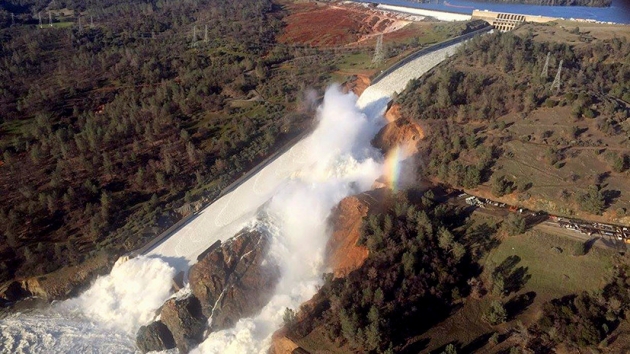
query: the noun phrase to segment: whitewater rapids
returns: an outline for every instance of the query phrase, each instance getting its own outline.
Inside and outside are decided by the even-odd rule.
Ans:
[[[337,84],[327,90],[323,104],[318,111],[319,124],[314,132],[235,189],[204,210],[188,224],[145,255],[117,265],[109,275],[99,278],[90,289],[77,298],[53,304],[48,309],[13,315],[0,321],[0,353],[135,353],[135,334],[140,326],[152,320],[156,310],[170,295],[171,279],[178,270],[188,270],[198,255],[217,240],[226,240],[246,226],[262,226],[271,233],[272,240],[269,256],[281,267],[281,278],[272,299],[259,315],[239,321],[234,328],[211,334],[194,352],[199,353],[266,353],[272,333],[281,325],[284,308],[296,308],[315,294],[324,270],[324,250],[328,237],[326,222],[332,208],[344,197],[370,189],[373,183],[382,173],[383,156],[369,142],[385,122],[382,117],[392,94],[403,90],[409,80],[419,77],[453,53],[460,44],[455,44],[420,57],[403,66],[364,92],[359,99],[353,94],[343,94]]]

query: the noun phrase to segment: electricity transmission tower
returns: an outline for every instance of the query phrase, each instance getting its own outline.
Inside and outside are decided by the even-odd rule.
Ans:
[[[548,52],[546,58],[545,64],[543,69],[541,73],[541,77],[546,79],[548,76],[548,70],[550,58],[550,52]]]
[[[383,61],[384,60],[383,43],[383,36],[381,33],[377,38],[374,54],[372,61],[372,64],[376,66],[380,65]]]
[[[554,88],[558,91],[560,90],[561,84],[561,74],[562,70],[563,60],[561,60],[559,64],[558,71],[554,80],[552,84],[551,89],[552,91]]]

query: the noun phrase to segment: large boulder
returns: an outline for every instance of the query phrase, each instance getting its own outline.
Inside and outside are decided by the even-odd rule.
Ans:
[[[140,350],[144,353],[152,351],[162,351],[175,348],[176,345],[172,334],[166,325],[160,321],[155,321],[146,326],[142,326],[137,333],[137,344]]]
[[[231,327],[241,318],[255,315],[266,305],[272,294],[279,277],[278,267],[265,261],[269,241],[266,236],[255,230],[248,230],[240,233],[232,239],[211,251],[196,264],[191,267],[189,274],[189,281],[193,295],[198,298],[201,304],[202,314],[211,319],[211,330],[214,331]]]
[[[199,300],[193,296],[188,296],[184,298],[175,298],[167,300],[163,307],[160,315],[160,319],[168,329],[172,335],[176,346],[181,353],[186,353],[192,348],[202,341],[204,332],[207,326],[207,318],[202,314]]]
[[[91,281],[102,275],[108,274],[112,269],[117,258],[114,254],[102,252],[94,257],[88,259],[78,265],[61,268],[51,273],[41,276],[27,278],[20,281],[23,293],[36,296],[49,301],[66,299],[77,295],[91,285]]]
[[[214,331],[228,328],[236,324],[239,319],[255,315],[268,303],[279,277],[279,272],[277,267],[264,259],[268,250],[268,238],[254,229],[242,232],[223,244],[215,244],[201,255],[198,263],[192,266],[189,272],[189,282],[191,289],[191,294],[184,298],[175,298],[167,300],[160,311],[160,320],[141,328],[137,335],[137,346],[143,351],[168,349],[170,334],[180,353],[186,353],[202,341],[204,332],[208,329]],[[210,318],[211,328],[207,327]]]

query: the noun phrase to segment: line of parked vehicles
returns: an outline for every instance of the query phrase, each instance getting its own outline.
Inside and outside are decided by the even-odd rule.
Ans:
[[[598,235],[607,236],[613,238],[613,237],[620,241],[624,241],[626,243],[630,243],[630,228],[624,226],[593,222],[586,221],[555,216],[550,216],[550,219],[558,223],[562,227],[580,232],[587,235]]]
[[[611,237],[624,242],[630,244],[630,227],[619,225],[601,223],[597,222],[592,222],[547,214],[548,220],[555,222],[561,227],[583,233],[589,236],[594,235],[599,235]],[[473,196],[463,193],[458,197],[465,197],[466,204],[483,208],[490,206],[507,209],[511,212],[515,212],[527,216],[542,216],[543,212],[535,212],[524,208],[520,208],[484,198]]]

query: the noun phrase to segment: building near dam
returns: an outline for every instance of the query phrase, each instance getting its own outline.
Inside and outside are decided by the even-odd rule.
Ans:
[[[530,22],[543,23],[558,20],[558,18],[553,17],[529,15],[494,12],[485,10],[474,10],[472,14],[472,19],[479,19],[487,22],[500,31],[508,31],[512,30],[517,26],[524,22]]]
[[[473,19],[483,20],[487,22],[496,29],[500,31],[508,31],[512,30],[522,23],[527,22],[533,22],[542,23],[554,21],[560,19],[555,17],[521,14],[497,12],[485,10],[473,10],[472,14],[468,14],[408,7],[383,4],[378,4],[375,8],[381,10],[418,16],[431,17],[441,21],[467,21]]]

